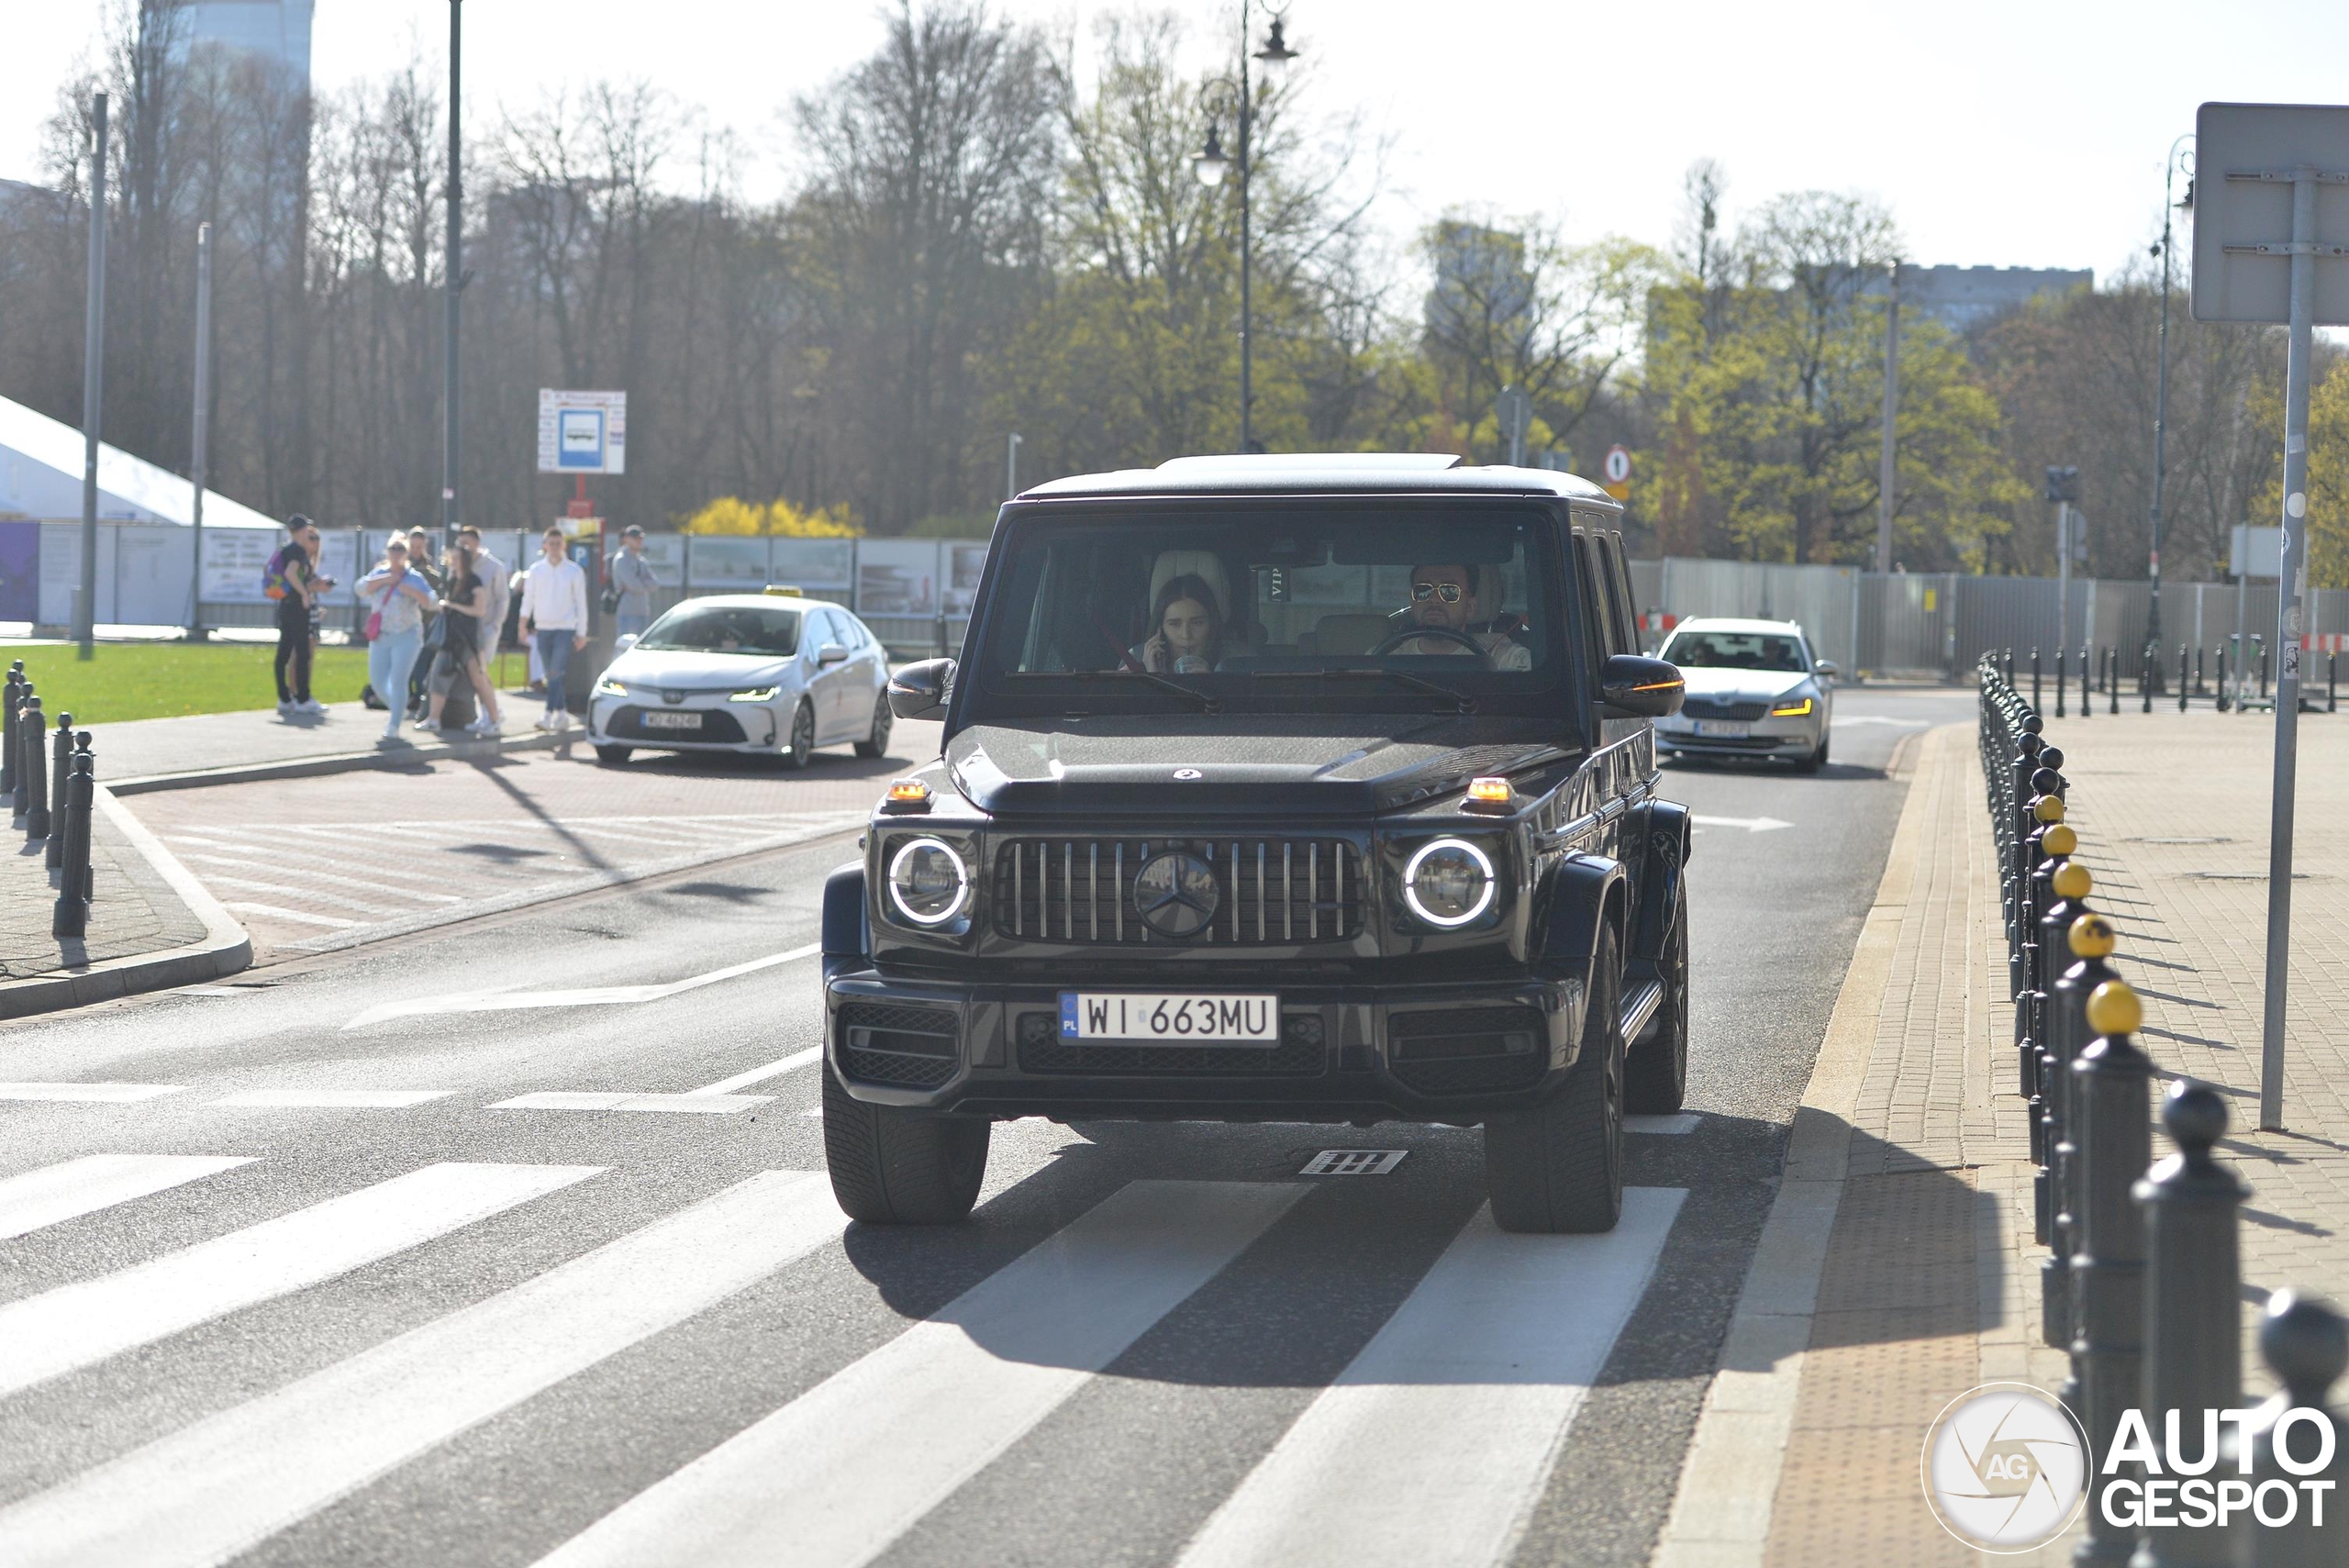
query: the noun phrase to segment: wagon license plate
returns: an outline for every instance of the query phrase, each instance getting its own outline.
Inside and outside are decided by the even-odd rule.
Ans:
[[[1271,994],[1180,994],[1061,993],[1061,1038],[1065,1040],[1187,1044],[1275,1045],[1280,1038],[1278,996]]]
[[[684,730],[702,728],[702,715],[696,711],[670,711],[653,710],[645,712],[640,718],[646,728]]]
[[[1698,720],[1696,724],[1696,734],[1701,738],[1743,739],[1750,735],[1750,726],[1747,722],[1725,720]]]

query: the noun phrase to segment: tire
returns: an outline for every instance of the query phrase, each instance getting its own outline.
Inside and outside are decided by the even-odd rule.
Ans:
[[[633,755],[633,747],[620,744],[598,744],[594,748],[598,761],[602,764],[614,767],[625,765]]]
[[[1821,771],[1829,761],[1831,739],[1823,734],[1817,750],[1807,758],[1798,762],[1796,765],[1798,772],[1808,774],[1815,774]]]
[[[870,733],[867,740],[854,743],[854,753],[861,758],[876,759],[885,756],[893,725],[893,716],[885,691],[877,698]]]
[[[804,697],[795,710],[790,731],[789,743],[784,753],[785,760],[793,769],[804,769],[808,766],[815,751],[815,717],[811,705]]]
[[[858,1102],[849,1095],[828,1063],[824,1070],[821,1105],[828,1168],[837,1203],[852,1219],[874,1225],[941,1225],[963,1221],[974,1207],[984,1177],[991,1129],[985,1119],[942,1116]]]
[[[1578,1058],[1564,1084],[1546,1101],[1530,1109],[1494,1116],[1485,1126],[1485,1161],[1492,1216],[1502,1230],[1522,1233],[1597,1233],[1611,1230],[1620,1218],[1622,1199],[1624,1056],[1620,1031],[1620,962],[1613,931],[1602,930]]]
[[[1627,1051],[1624,1095],[1626,1110],[1640,1114],[1661,1115],[1680,1111],[1686,1100],[1688,1032],[1688,919],[1685,886],[1659,965],[1659,977],[1666,987],[1648,1039],[1631,1045]]]

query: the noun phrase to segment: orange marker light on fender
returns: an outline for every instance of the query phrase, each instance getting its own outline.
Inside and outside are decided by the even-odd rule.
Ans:
[[[899,806],[926,806],[930,801],[931,792],[929,786],[918,780],[907,778],[896,781],[889,788],[886,798],[890,804]]]
[[[1479,777],[1472,780],[1467,788],[1466,799],[1470,805],[1484,806],[1507,806],[1513,801],[1514,793],[1510,781],[1504,777]]]

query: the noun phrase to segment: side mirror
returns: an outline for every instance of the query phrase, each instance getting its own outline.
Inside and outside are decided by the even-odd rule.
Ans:
[[[638,640],[640,634],[632,632],[619,635],[615,639],[614,654],[624,653],[633,647]]]
[[[1607,659],[1601,672],[1601,702],[1623,717],[1661,717],[1679,712],[1686,688],[1678,668],[1664,661],[1647,656],[1617,654]]]
[[[905,719],[941,719],[951,694],[956,665],[952,659],[934,659],[907,665],[892,676],[887,692],[893,716]]]
[[[848,659],[849,651],[845,645],[836,642],[829,642],[822,645],[818,651],[818,662],[820,667],[828,667],[843,662]]]
[[[1839,668],[1834,662],[1823,660],[1814,662],[1814,673],[1820,677],[1831,680],[1839,674]]]

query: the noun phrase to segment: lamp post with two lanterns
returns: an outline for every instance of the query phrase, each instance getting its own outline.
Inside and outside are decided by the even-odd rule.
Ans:
[[[1209,117],[1204,149],[1193,158],[1194,172],[1203,186],[1219,186],[1236,161],[1241,226],[1240,450],[1246,454],[1259,450],[1252,434],[1252,252],[1250,184],[1252,171],[1251,143],[1254,107],[1248,61],[1249,0],[1242,0],[1241,26],[1241,50],[1239,81],[1220,77],[1209,83],[1202,97]],[[1276,76],[1297,54],[1285,39],[1283,17],[1274,14],[1264,41],[1252,57]],[[1220,121],[1226,114],[1233,117],[1237,136],[1237,159],[1227,156],[1220,139]]]

